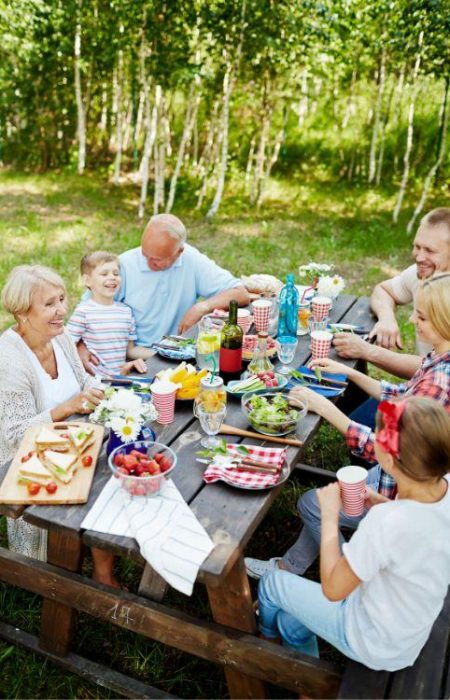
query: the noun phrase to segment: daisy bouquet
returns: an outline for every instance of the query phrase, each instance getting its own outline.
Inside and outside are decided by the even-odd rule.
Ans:
[[[322,296],[327,296],[334,299],[342,292],[345,286],[345,281],[341,276],[337,275],[326,275],[319,278],[316,288],[318,294]]]
[[[96,408],[89,418],[91,422],[99,423],[111,428],[118,437],[124,442],[130,442],[136,440],[144,424],[157,419],[157,411],[151,402],[145,402],[133,390],[121,388],[118,389],[110,388],[105,389],[105,397]]]
[[[335,265],[324,264],[311,262],[307,264],[299,266],[298,273],[300,279],[303,284],[313,287],[317,285],[318,280],[323,276],[327,275],[333,271]]]

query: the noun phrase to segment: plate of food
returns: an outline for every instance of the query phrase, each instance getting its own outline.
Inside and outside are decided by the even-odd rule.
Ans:
[[[295,400],[295,406],[291,404],[286,394],[280,393],[267,392],[263,394],[244,394],[241,400],[242,410],[251,426],[258,432],[266,435],[281,436],[286,435],[291,432],[295,431],[298,423],[307,413],[307,405],[305,401]]]
[[[243,348],[242,357],[245,360],[251,360],[257,343],[258,337],[257,335],[246,334],[243,338],[243,343],[242,350]],[[274,356],[276,353],[276,343],[274,339],[269,336],[267,339],[267,356],[270,357]]]
[[[291,389],[298,386],[306,387],[325,397],[330,398],[338,397],[342,395],[347,387],[348,383],[348,379],[347,375],[341,374],[333,374],[321,371],[317,367],[314,371],[306,366],[300,366],[295,370],[291,370],[287,388]]]
[[[12,461],[0,488],[0,502],[14,504],[55,504],[85,503],[88,498],[96,464],[102,445],[104,427],[80,421],[76,422],[70,422],[33,425],[28,428]]]
[[[151,346],[161,356],[168,359],[178,360],[185,360],[194,359],[196,354],[195,347],[195,338],[186,338],[182,336],[170,335],[172,336],[165,336],[159,341]]]
[[[241,398],[246,393],[258,394],[267,392],[268,390],[273,392],[282,390],[287,384],[288,378],[282,374],[271,371],[263,373],[253,374],[243,379],[230,381],[225,387],[228,394],[237,398]]]

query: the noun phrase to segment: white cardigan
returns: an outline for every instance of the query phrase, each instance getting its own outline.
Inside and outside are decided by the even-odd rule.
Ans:
[[[49,410],[44,410],[44,399],[38,375],[23,345],[21,338],[10,333],[3,333],[0,337],[0,466],[4,465],[12,459],[28,426],[41,423],[51,423],[52,419]],[[93,378],[86,373],[80,359],[75,345],[69,333],[65,330],[63,334],[54,339],[60,345],[73,371],[82,391],[93,383]]]

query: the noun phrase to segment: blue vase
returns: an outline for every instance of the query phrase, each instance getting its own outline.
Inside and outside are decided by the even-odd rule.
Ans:
[[[127,445],[113,430],[110,430],[110,434],[106,446],[106,455],[109,456],[114,449],[122,445]],[[156,435],[154,431],[148,426],[144,426],[139,433],[136,438],[133,442],[145,440],[156,441]]]
[[[299,295],[294,283],[294,275],[290,274],[287,277],[287,283],[280,292],[279,303],[279,307],[278,336],[290,336],[296,338],[297,332]]]

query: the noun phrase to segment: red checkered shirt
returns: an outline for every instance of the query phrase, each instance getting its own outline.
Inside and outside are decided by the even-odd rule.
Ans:
[[[411,396],[421,396],[431,398],[440,402],[450,414],[450,351],[440,355],[436,355],[432,352],[424,358],[421,366],[408,382],[396,384],[381,380],[381,390],[380,401]],[[374,440],[375,436],[371,429],[358,423],[351,421],[345,435],[346,442],[351,451],[369,461],[377,462],[374,452]]]

